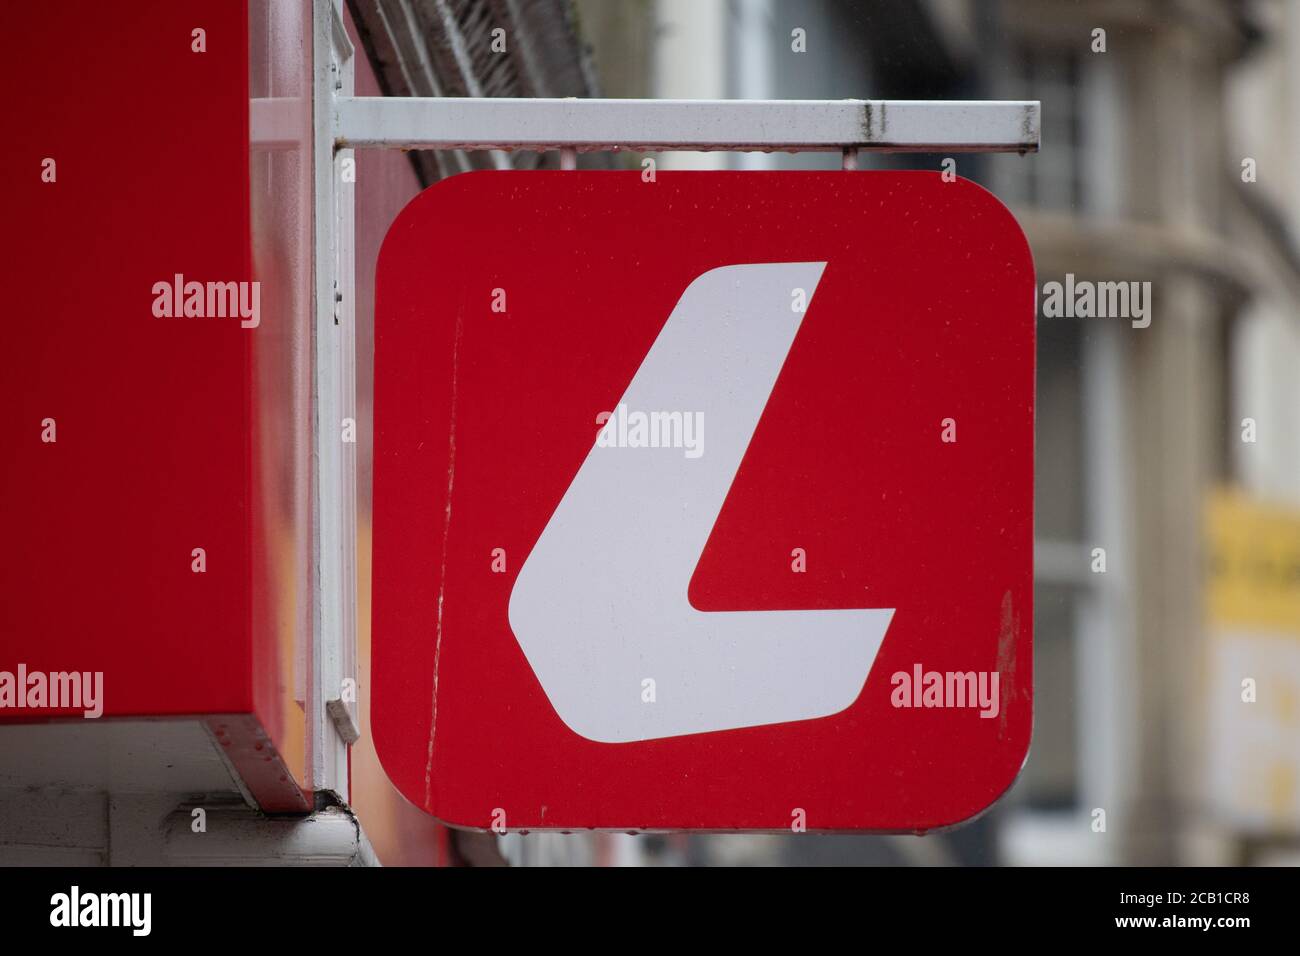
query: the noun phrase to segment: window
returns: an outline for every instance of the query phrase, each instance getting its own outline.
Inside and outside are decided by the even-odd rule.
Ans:
[[[1080,93],[1082,68],[1079,56],[1076,52],[1021,46],[1013,61],[1013,82],[1020,95],[1041,100],[1041,148],[1034,161],[1023,165],[1023,174],[1008,179],[1009,195],[1016,201],[1050,210],[1079,210],[1085,201],[1083,160],[1084,154],[1082,111]]]

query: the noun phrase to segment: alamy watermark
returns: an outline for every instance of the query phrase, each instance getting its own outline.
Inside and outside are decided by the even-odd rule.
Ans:
[[[891,705],[896,708],[978,708],[980,718],[996,718],[1000,712],[999,671],[976,671],[954,672],[925,671],[920,663],[915,663],[911,672],[897,671],[891,677]]]
[[[595,445],[602,448],[681,448],[688,459],[697,459],[704,453],[704,412],[658,411],[629,411],[627,405],[620,403],[613,412],[605,411],[596,415],[596,424],[602,426]]]
[[[128,927],[135,937],[148,936],[151,931],[151,892],[100,893],[88,892],[82,893],[77,885],[73,885],[68,893],[56,893],[51,898],[50,925],[54,927]]]
[[[98,719],[103,713],[103,672],[57,672],[29,671],[24,663],[18,663],[17,672],[0,671],[0,709],[33,710],[82,710],[85,718]]]
[[[1043,318],[1129,318],[1133,328],[1147,328],[1151,323],[1152,285],[1151,281],[1104,281],[1076,280],[1074,273],[1067,273],[1064,282],[1053,281],[1045,283],[1041,289],[1039,312]]]
[[[199,282],[185,280],[183,274],[176,273],[171,282],[163,280],[154,283],[152,287],[154,298],[152,309],[153,315],[158,318],[240,318],[242,328],[256,328],[260,323],[260,281]]]

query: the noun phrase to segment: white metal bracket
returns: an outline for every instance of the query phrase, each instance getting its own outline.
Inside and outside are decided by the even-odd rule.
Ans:
[[[770,100],[700,100],[338,97],[334,105],[334,144],[339,148],[554,150],[717,151],[1035,152],[1040,145],[1039,101]]]

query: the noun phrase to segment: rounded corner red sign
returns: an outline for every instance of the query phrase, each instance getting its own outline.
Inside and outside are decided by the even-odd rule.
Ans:
[[[451,825],[503,829],[921,831],[956,824],[987,808],[1012,784],[1027,754],[1032,720],[1034,269],[1025,236],[1003,204],[975,184],[922,172],[503,172],[458,175],[417,196],[393,223],[380,254],[376,285],[372,724],[378,754],[395,786],[412,802]]]

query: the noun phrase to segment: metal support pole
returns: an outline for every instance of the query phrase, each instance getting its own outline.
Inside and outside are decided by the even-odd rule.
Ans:
[[[343,694],[344,679],[355,680],[356,620],[356,543],[355,444],[343,441],[344,421],[355,417],[354,322],[355,281],[353,187],[340,174],[347,153],[332,146],[330,104],[353,89],[353,47],[345,30],[341,0],[322,0],[314,6],[313,41],[314,317],[312,336],[312,461],[313,538],[311,571],[312,631],[308,660],[307,723],[308,783],[312,790],[334,791],[348,799],[348,745],[359,737],[354,704]]]
[[[776,100],[682,100],[370,97],[336,96],[333,103],[335,148],[555,150],[712,151],[842,151],[851,149],[887,152],[1032,152],[1038,150],[1040,104],[1036,101]]]

